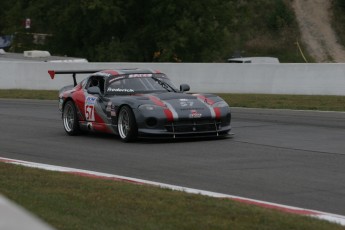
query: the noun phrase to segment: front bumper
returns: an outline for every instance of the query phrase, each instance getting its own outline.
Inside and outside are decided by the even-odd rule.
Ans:
[[[219,121],[214,121],[214,122],[199,124],[195,122],[190,124],[175,122],[168,123],[162,127],[153,129],[154,128],[139,128],[138,133],[139,137],[144,138],[170,138],[174,139],[179,138],[190,138],[213,137],[218,137],[227,136],[231,130],[230,124],[224,125]]]
[[[134,110],[137,122],[138,132],[138,137],[145,138],[188,138],[211,137],[216,137],[227,136],[231,130],[231,114],[229,110],[225,110],[219,118],[211,117],[206,117],[206,116],[199,118],[181,117],[170,122],[164,114],[150,113],[142,113],[138,110]]]

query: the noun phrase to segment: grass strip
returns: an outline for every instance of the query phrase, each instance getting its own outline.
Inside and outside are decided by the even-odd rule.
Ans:
[[[272,229],[325,229],[329,230],[338,229],[345,229],[343,226],[312,218],[279,212],[254,206],[247,205],[226,199],[219,199],[196,195],[149,186],[132,184],[107,180],[88,178],[75,175],[30,168],[0,162],[0,192],[38,216],[57,229],[263,229],[267,230]]]
[[[56,90],[33,90],[15,89],[1,89],[0,92],[0,98],[15,99],[30,99],[49,100],[58,100],[58,91]]]
[[[262,108],[281,109],[309,110],[332,111],[345,111],[345,96],[330,96],[308,95],[282,95],[260,94],[217,94],[229,103],[230,107]]]
[[[260,94],[217,94],[221,97],[228,102],[231,107],[263,108],[282,109],[310,110],[331,111],[345,111],[345,96],[331,96],[297,95],[282,95]],[[9,90],[0,90],[0,98],[28,99],[57,100],[58,96],[58,91],[54,90],[31,90],[11,89]]]

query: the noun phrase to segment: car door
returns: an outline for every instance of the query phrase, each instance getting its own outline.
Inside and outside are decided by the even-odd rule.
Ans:
[[[107,100],[104,96],[104,86],[105,80],[103,76],[99,76],[90,76],[85,86],[85,92],[84,113],[85,119],[90,130],[91,129],[97,131],[106,132],[110,132],[107,128],[109,122],[106,115],[106,110]],[[100,90],[100,94],[90,93],[89,89],[92,87],[98,87]]]

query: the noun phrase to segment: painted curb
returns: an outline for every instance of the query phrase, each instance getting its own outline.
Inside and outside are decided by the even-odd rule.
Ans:
[[[104,179],[116,181],[120,181],[134,184],[145,185],[150,185],[159,187],[163,188],[167,188],[172,190],[181,191],[192,194],[197,194],[216,198],[229,199],[243,203],[281,211],[287,213],[302,215],[329,221],[335,223],[345,226],[345,216],[323,212],[307,209],[284,205],[268,202],[247,198],[225,194],[207,191],[184,187],[161,183],[151,181],[116,175],[85,170],[65,167],[51,165],[32,162],[18,160],[0,157],[0,162],[15,164],[33,168],[37,168],[52,171],[62,172],[81,176],[99,179]]]

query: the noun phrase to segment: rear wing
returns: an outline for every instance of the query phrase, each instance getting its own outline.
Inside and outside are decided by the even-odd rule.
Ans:
[[[54,79],[56,74],[72,74],[74,85],[75,86],[77,85],[76,76],[78,74],[88,74],[98,72],[103,70],[61,70],[57,71],[53,70],[48,70],[49,76],[50,74],[51,79]]]

